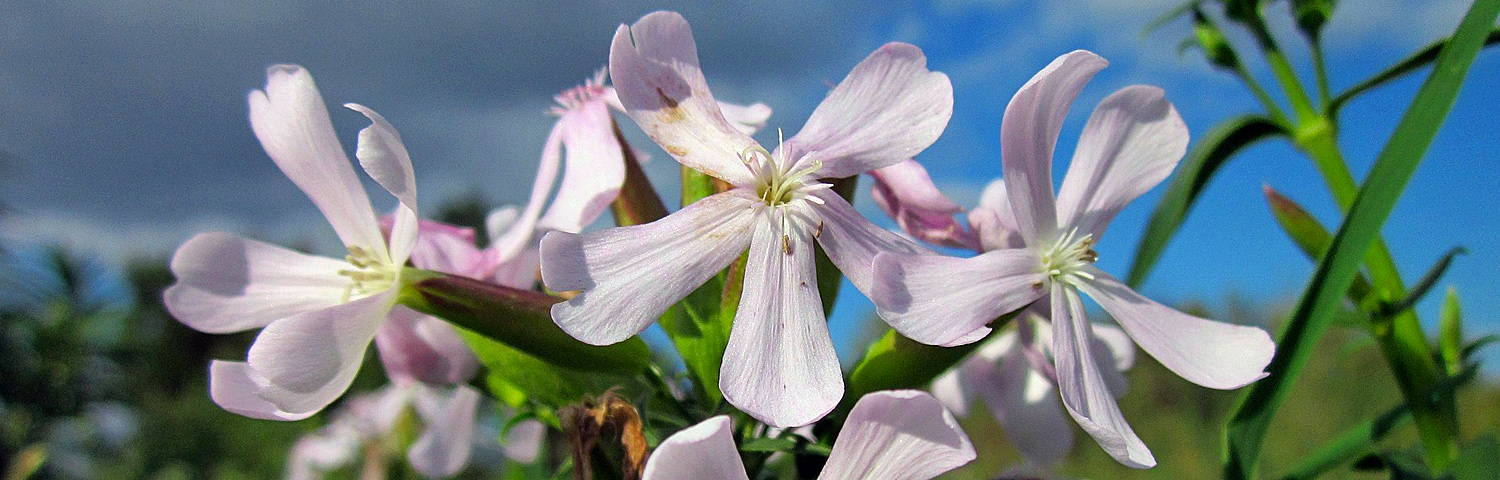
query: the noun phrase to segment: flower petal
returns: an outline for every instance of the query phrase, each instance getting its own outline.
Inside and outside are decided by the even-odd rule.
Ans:
[[[460,384],[468,381],[478,370],[478,360],[452,327],[442,320],[416,312],[406,307],[398,305],[394,307],[376,332],[375,342],[380,359],[388,376],[393,379],[404,378],[427,383],[440,384]]]
[[[953,96],[951,83],[945,74],[928,70],[925,56],[919,47],[893,41],[881,47],[860,62],[825,98],[815,110],[801,131],[782,146],[788,149],[784,158],[797,160],[810,153],[823,162],[819,177],[834,178],[851,176],[888,166],[911,158],[934,142],[944,130],[952,114]]]
[[[1007,436],[1029,462],[1043,466],[1055,465],[1071,450],[1074,440],[1069,420],[1060,402],[1055,385],[1043,374],[1031,368],[1028,360],[1019,349],[1011,349],[1000,362],[993,372],[994,380],[976,384],[976,390],[991,410]]]
[[[723,359],[719,385],[727,401],[749,414],[775,427],[793,427],[812,423],[833,409],[843,394],[843,381],[823,311],[816,280],[811,232],[797,220],[780,221],[765,219],[756,223],[744,276],[744,288]],[[771,215],[786,213],[781,209]]]
[[[1275,346],[1267,333],[1260,328],[1223,323],[1188,315],[1143,297],[1118,280],[1099,269],[1091,267],[1087,270],[1095,279],[1081,283],[1080,288],[1108,312],[1140,347],[1173,372],[1194,383],[1215,389],[1236,389],[1268,375],[1264,370],[1274,354]]]
[[[375,251],[384,251],[386,243],[379,230],[373,208],[333,130],[327,109],[310,74],[298,65],[275,65],[268,68],[266,89],[253,91],[248,96],[252,129],[267,153],[277,165],[313,202],[330,222],[344,245],[356,245]]]
[[[695,480],[706,479],[723,480],[748,479],[747,475],[732,437],[732,425],[728,416],[719,415],[677,432],[663,441],[651,455],[644,468],[642,480]]]
[[[625,161],[620,144],[614,134],[613,124],[606,102],[592,101],[566,112],[559,120],[566,157],[563,177],[557,189],[557,193],[547,211],[538,222],[539,228],[577,233],[600,216],[618,194],[625,179]]]
[[[939,191],[922,166],[914,160],[909,159],[890,166],[868,172],[876,180],[870,191],[874,200],[904,231],[916,238],[931,243],[951,247],[975,249],[979,248],[978,239],[958,223],[954,215],[963,210]]]
[[[757,103],[749,105],[741,105],[722,102],[717,102],[722,114],[732,127],[744,134],[751,135],[763,128],[772,114],[772,110],[769,106],[762,103]]]
[[[688,23],[678,13],[657,11],[646,15],[629,27],[622,25],[616,31],[610,51],[610,78],[627,113],[662,148],[684,165],[735,185],[747,185],[754,178],[740,160],[740,154],[759,144],[727,122],[709,90],[700,67],[695,43]]]
[[[221,232],[207,232],[195,235],[178,248],[171,262],[171,269],[178,280],[163,293],[163,303],[173,316],[190,327],[208,333],[228,333],[263,327],[278,319],[339,304],[349,279],[336,274],[340,269],[349,268],[349,264],[322,257],[307,255],[273,245]]]
[[[1097,106],[1085,127],[1058,196],[1059,222],[1065,229],[1075,227],[1082,233],[1092,233],[1096,241],[1102,236],[1109,223],[1127,204],[1165,179],[1180,161],[1188,144],[1188,130],[1172,104],[1165,99],[1163,91],[1155,87],[1138,85],[1124,88],[1106,98]]]
[[[960,339],[972,341],[966,334],[982,327],[1002,315],[1023,307],[1046,293],[1036,286],[1046,279],[1038,270],[1040,260],[1032,251],[1024,249],[994,250],[972,258],[959,258],[936,255],[904,255],[884,253],[875,257],[874,266],[877,281],[871,295],[879,315],[901,334],[919,342],[935,345],[953,346]]]
[[[418,268],[435,271],[473,277],[474,271],[484,260],[482,252],[475,246],[475,233],[472,228],[460,227],[430,220],[419,220],[417,224],[419,235],[410,255],[410,262]]]
[[[1008,105],[1003,117],[1001,131],[1003,177],[1019,229],[1027,244],[1034,246],[1052,239],[1042,237],[1056,232],[1057,218],[1051,171],[1054,150],[1059,133],[1071,104],[1087,82],[1108,64],[1104,59],[1088,51],[1078,50],[1059,57],[1037,74],[1017,92]]]
[[[1053,349],[1057,372],[1058,387],[1067,410],[1077,423],[1097,441],[1101,448],[1122,464],[1134,468],[1151,468],[1156,462],[1150,451],[1133,431],[1122,415],[1110,389],[1101,375],[1099,365],[1093,355],[1091,329],[1078,294],[1060,282],[1054,282],[1051,293],[1052,305]]]
[[[568,301],[555,304],[551,311],[554,321],[576,339],[595,345],[608,345],[627,339],[643,330],[669,307],[721,270],[746,248],[757,200],[739,189],[708,197],[652,223],[579,234],[553,231],[547,234],[541,242],[543,284],[553,291],[585,290]]]
[[[546,436],[546,425],[536,420],[525,420],[510,427],[502,441],[504,456],[508,460],[525,464],[532,464],[537,460]]]
[[[1015,332],[1005,332],[986,342],[956,368],[947,372],[934,381],[931,391],[934,397],[958,417],[966,417],[977,392],[991,390],[993,386],[983,387],[979,385],[992,383],[997,379],[996,363],[1017,346]]]
[[[399,265],[405,264],[418,237],[418,214],[416,188],[412,164],[399,134],[385,118],[369,108],[353,103],[346,103],[345,107],[365,115],[373,124],[360,130],[356,155],[365,171],[379,184],[399,200],[394,223],[390,231],[389,252],[392,264]]]
[[[264,378],[257,373],[247,363],[216,360],[212,360],[210,366],[210,395],[212,400],[227,411],[248,417],[269,420],[295,421],[309,417],[318,412],[314,411],[294,413],[283,411],[273,404],[261,398],[258,393],[265,383]]]
[[[818,478],[828,480],[857,479],[890,479],[923,480],[935,477],[970,462],[976,458],[974,447],[953,416],[935,399],[924,392],[914,390],[877,391],[862,397],[854,406],[836,440],[826,465]]]
[[[476,411],[480,395],[478,391],[466,385],[459,385],[450,393],[443,393],[427,387],[421,387],[415,398],[418,412],[426,425],[422,433],[408,451],[407,458],[414,470],[429,478],[445,478],[460,472],[468,462],[472,448]]]
[[[319,411],[344,393],[358,371],[369,343],[394,303],[396,291],[388,290],[332,307],[286,318],[272,323],[262,330],[248,352],[248,365],[266,380],[258,395],[283,411],[299,414]]]
[[[967,214],[972,235],[976,237],[982,252],[1006,248],[1021,248],[1025,246],[1025,242],[1021,235],[1012,210],[1003,179],[996,179],[987,185],[981,195],[978,206]]]
[[[932,251],[898,234],[876,226],[857,212],[852,205],[835,193],[825,190],[814,194],[823,201],[823,205],[817,205],[813,208],[821,222],[814,230],[814,236],[832,261],[851,282],[862,292],[869,296],[877,280],[872,267],[874,257],[881,252],[908,254],[932,254]]]

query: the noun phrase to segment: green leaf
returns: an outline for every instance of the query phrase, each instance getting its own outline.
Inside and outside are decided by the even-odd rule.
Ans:
[[[1388,317],[1394,317],[1411,308],[1431,290],[1441,278],[1456,256],[1467,253],[1466,248],[1456,247],[1445,254],[1407,293],[1403,298],[1387,304],[1383,304],[1377,313],[1381,316]]]
[[[1268,368],[1269,376],[1253,385],[1236,407],[1227,429],[1224,471],[1227,479],[1255,479],[1262,442],[1276,410],[1284,400],[1361,266],[1365,256],[1450,110],[1466,75],[1500,11],[1500,0],[1476,0],[1452,39],[1443,49],[1432,74],[1419,90],[1367,177],[1327,253],[1322,259],[1280,339],[1277,352]],[[1424,434],[1424,442],[1432,453],[1435,447]],[[1419,421],[1421,412],[1413,407]]]
[[[1263,189],[1274,218],[1303,253],[1315,262],[1319,260],[1332,242],[1332,236],[1320,222],[1293,200],[1282,195],[1266,184]],[[1357,274],[1348,294],[1350,300],[1366,310],[1372,309],[1375,298],[1371,296],[1372,288],[1370,282],[1363,273]]]
[[[1218,169],[1231,157],[1247,146],[1264,139],[1289,133],[1273,120],[1260,116],[1248,115],[1226,120],[1209,131],[1187,154],[1154,211],[1136,251],[1128,277],[1129,286],[1139,287],[1144,281],[1185,218],[1189,210]]]
[[[1430,64],[1437,59],[1439,53],[1444,46],[1448,44],[1449,39],[1443,39],[1433,43],[1368,79],[1357,84],[1334,97],[1330,104],[1330,113],[1335,113],[1348,101],[1356,96],[1376,87],[1383,85]],[[1486,47],[1500,42],[1500,27],[1496,27],[1489,32],[1483,43]]]
[[[523,394],[528,398],[553,408],[579,401],[590,392],[590,382],[586,375],[559,367],[525,354],[504,344],[466,329],[456,329],[487,371],[486,383],[493,396],[500,398],[512,396],[511,388]]]
[[[851,372],[842,407],[852,407],[852,403],[864,395],[878,390],[907,389],[924,389],[938,376],[956,366],[963,358],[982,344],[984,340],[956,347],[945,347],[924,344],[907,338],[889,329],[885,335],[869,346],[865,355]],[[1019,314],[1018,310],[1002,316],[988,325],[992,328],[999,329]]]
[[[1439,352],[1449,375],[1453,375],[1463,367],[1464,360],[1461,354],[1463,347],[1462,330],[1461,326],[1462,314],[1461,307],[1456,288],[1450,286],[1447,290],[1441,309],[1440,318]]]
[[[706,398],[715,403],[723,398],[718,388],[719,374],[733,316],[733,310],[728,310],[728,317],[723,317],[722,301],[725,273],[720,273],[692,292],[682,300],[667,310],[659,320],[664,330],[672,340],[689,372],[695,377],[697,385]]]
[[[582,371],[631,375],[642,372],[649,364],[649,349],[638,336],[610,346],[593,346],[574,339],[553,322],[550,315],[550,307],[563,299],[542,293],[505,287],[459,276],[407,268],[403,275],[404,281],[412,282],[403,286],[399,296],[399,302],[417,311],[442,318],[455,325],[503,343],[537,358],[561,367]]]
[[[1373,419],[1367,420],[1348,430],[1331,442],[1307,456],[1286,474],[1282,476],[1282,480],[1309,480],[1317,477],[1372,451],[1378,443],[1396,428],[1410,419],[1410,411],[1403,405],[1398,405]]]
[[[1461,448],[1458,458],[1449,469],[1449,473],[1454,480],[1491,480],[1500,478],[1500,442],[1492,432],[1470,441]]]

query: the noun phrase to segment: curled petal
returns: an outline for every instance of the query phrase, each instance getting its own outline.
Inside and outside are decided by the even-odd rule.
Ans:
[[[732,425],[728,416],[718,415],[671,435],[659,445],[649,458],[643,471],[642,480],[695,480],[704,479],[727,480],[747,480],[748,478],[732,437]]]
[[[1266,376],[1265,368],[1273,357],[1275,346],[1267,333],[1259,328],[1223,323],[1188,315],[1143,297],[1118,280],[1091,266],[1088,271],[1095,279],[1081,284],[1080,288],[1104,308],[1142,349],[1175,373],[1192,382],[1209,388],[1232,389],[1246,385]]]
[[[743,291],[723,360],[719,385],[727,401],[768,424],[777,427],[793,427],[812,423],[833,409],[843,394],[842,376],[827,327],[816,280],[813,246],[810,233],[799,227],[796,220],[781,222],[768,220],[757,222],[746,265]],[[784,223],[790,230],[781,230]]]
[[[972,233],[979,245],[981,252],[1007,248],[1023,248],[1025,244],[1015,220],[1003,179],[996,179],[987,185],[981,194],[979,205],[968,214],[968,219]]]
[[[1025,306],[1045,293],[1039,286],[1046,278],[1037,271],[1040,260],[1035,253],[1024,249],[995,250],[972,258],[959,258],[936,255],[904,255],[883,253],[875,257],[874,268],[877,281],[871,294],[879,315],[904,336],[926,344],[952,346],[960,340],[976,341],[969,333],[979,329],[1002,315]]]
[[[259,392],[259,396],[284,411],[298,414],[319,411],[344,393],[358,371],[369,343],[394,303],[395,290],[388,290],[332,307],[286,318],[272,323],[263,329],[249,351],[247,364],[266,381]]]
[[[317,411],[287,412],[259,396],[259,392],[267,381],[246,363],[215,360],[210,363],[210,395],[212,400],[225,410],[248,417],[267,420],[296,421],[312,416]]]
[[[418,224],[416,186],[411,161],[398,132],[385,118],[368,108],[358,104],[350,103],[344,105],[366,116],[373,124],[360,131],[356,155],[365,171],[379,184],[398,199],[400,203],[395,215],[395,220],[390,232],[389,252],[392,264],[400,265],[406,262],[417,239]]]
[[[386,373],[394,380],[400,378],[435,384],[461,384],[473,377],[478,368],[478,361],[454,329],[445,322],[437,318],[421,314],[403,306],[393,308],[375,334],[375,344]]]
[[[735,185],[746,185],[753,180],[751,173],[739,160],[742,153],[759,144],[727,122],[709,90],[699,65],[695,42],[688,24],[678,13],[657,11],[644,16],[631,26],[620,25],[614,36],[610,54],[610,77],[627,114],[662,148],[684,165]]]
[[[1051,291],[1054,351],[1059,391],[1069,413],[1079,425],[1097,441],[1101,448],[1122,464],[1134,468],[1150,468],[1156,464],[1154,457],[1123,417],[1109,387],[1101,374],[1099,365],[1093,354],[1091,329],[1078,294],[1060,282],[1054,282]]]
[[[549,232],[541,242],[543,284],[553,291],[584,290],[568,301],[555,304],[551,311],[554,321],[576,339],[595,345],[608,345],[627,339],[643,330],[669,307],[721,270],[746,248],[757,199],[740,189],[708,197],[652,223],[579,234]]]
[[[374,211],[333,129],[326,106],[310,74],[298,65],[275,65],[268,68],[266,89],[253,91],[248,96],[252,129],[267,153],[277,165],[314,203],[329,221],[345,245],[355,245],[375,251],[384,251],[386,243],[378,228]]]
[[[878,280],[872,269],[873,260],[876,255],[883,252],[907,254],[933,254],[931,250],[921,246],[909,239],[875,225],[861,215],[843,198],[830,191],[822,191],[814,194],[824,202],[814,208],[820,223],[813,229],[814,236],[836,266],[861,292],[871,295],[873,286]]]
[[[1078,50],[1059,57],[1037,74],[1017,92],[1008,105],[1003,118],[1001,132],[1003,176],[1020,233],[1028,245],[1035,246],[1052,239],[1040,237],[1056,232],[1057,218],[1051,171],[1054,150],[1059,133],[1069,108],[1080,91],[1093,76],[1108,64],[1104,59],[1088,51]]]
[[[928,70],[925,56],[919,47],[893,41],[881,47],[861,61],[825,98],[814,111],[801,131],[783,145],[790,150],[784,158],[799,159],[810,153],[824,163],[818,175],[827,178],[847,177],[888,166],[913,157],[934,142],[945,128],[952,114],[953,95],[951,83],[945,74]]]
[[[958,223],[954,215],[963,210],[938,191],[923,166],[911,159],[869,172],[875,180],[871,193],[876,203],[910,235],[926,242],[951,247],[975,249],[979,248],[978,239]]]
[[[562,131],[561,140],[566,153],[566,166],[555,197],[545,213],[538,222],[538,228],[577,233],[600,216],[618,194],[625,178],[624,158],[621,146],[614,134],[613,124],[606,102],[592,101],[566,112],[559,120],[559,127]]]
[[[1099,239],[1114,216],[1133,200],[1165,179],[1182,158],[1188,144],[1188,130],[1173,106],[1165,99],[1162,89],[1138,85],[1124,88],[1106,98],[1098,105],[1085,127],[1057,199],[1059,221],[1065,229],[1074,227]]]
[[[414,470],[429,478],[442,478],[452,476],[463,469],[470,457],[477,406],[480,396],[479,392],[466,385],[459,385],[450,393],[439,392],[423,386],[416,394],[415,403],[419,414],[423,417],[426,427],[421,435],[409,449],[407,457]]]
[[[759,130],[764,127],[772,113],[772,109],[767,105],[760,103],[748,105],[742,105],[719,102],[718,105],[724,117],[737,130],[747,135],[752,135]]]
[[[874,392],[865,396],[856,403],[838,436],[827,463],[818,479],[826,480],[857,479],[887,479],[920,480],[930,479],[970,462],[976,458],[974,447],[953,416],[935,399],[924,392],[912,390]]]
[[[473,229],[427,220],[419,220],[418,225],[419,236],[410,256],[411,263],[418,268],[466,276],[475,278],[475,269],[482,266],[484,255],[475,245],[475,233]],[[383,223],[395,223],[392,221],[388,222],[383,218]],[[386,218],[394,219],[393,215]]]
[[[169,266],[178,280],[163,293],[164,305],[173,316],[190,327],[208,333],[228,333],[263,327],[278,319],[334,306],[339,303],[349,279],[337,274],[340,269],[349,268],[349,264],[326,258],[308,255],[265,243],[222,232],[209,232],[196,235],[179,247]]]

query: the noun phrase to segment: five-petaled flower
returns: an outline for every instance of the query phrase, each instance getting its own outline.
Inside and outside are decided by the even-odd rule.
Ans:
[[[802,131],[770,152],[727,122],[705,83],[689,25],[676,13],[656,12],[616,31],[611,51],[610,72],[624,108],[646,133],[679,162],[734,186],[731,190],[708,197],[653,223],[580,234],[550,232],[542,241],[543,283],[554,291],[584,291],[551,309],[554,321],[578,340],[601,345],[623,341],[644,329],[672,305],[749,249],[742,295],[721,368],[720,387],[728,401],[769,424],[786,427],[807,424],[829,413],[843,394],[842,377],[827,328],[816,282],[813,242],[817,241],[855,286],[866,292],[873,281],[870,266],[878,251],[926,252],[921,246],[869,223],[819,179],[851,176],[906,160],[935,141],[951,116],[952,92],[947,76],[927,70],[925,56],[914,46],[898,43],[885,44],[856,66],[816,109]]]
[[[1235,389],[1263,377],[1275,346],[1262,329],[1216,322],[1184,314],[1145,298],[1095,266],[1095,245],[1110,221],[1125,205],[1167,177],[1181,158],[1188,142],[1187,129],[1160,89],[1147,86],[1128,86],[1103,100],[1085,126],[1068,173],[1055,198],[1051,173],[1053,150],[1067,110],[1081,89],[1107,62],[1090,52],[1076,51],[1059,57],[1022,87],[1006,108],[1001,130],[1004,186],[1021,248],[997,248],[970,259],[883,253],[875,258],[876,283],[872,296],[882,317],[907,337],[929,344],[956,345],[981,339],[993,318],[1048,297],[1053,328],[1053,349],[1059,390],[1069,413],[1107,452],[1126,465],[1141,468],[1155,465],[1154,457],[1126,423],[1103,378],[1102,366],[1090,347],[1093,336],[1079,292],[1087,293],[1115,318],[1134,341],[1164,365],[1189,381],[1211,388]],[[1004,221],[1007,216],[1001,215],[984,221]]]
[[[251,127],[272,160],[318,207],[349,251],[342,260],[309,255],[223,232],[197,234],[177,249],[170,266],[178,281],[163,294],[166,307],[180,322],[208,333],[226,333],[264,327],[249,351],[246,362],[214,361],[210,367],[212,399],[227,410],[255,418],[294,420],[312,416],[345,392],[359,369],[368,346],[394,305],[403,269],[417,239],[417,206],[412,166],[398,133],[383,117],[355,103],[344,105],[367,116],[373,124],[360,132],[356,155],[365,171],[400,202],[388,242],[383,236],[374,211],[334,132],[328,112],[310,74],[297,65],[270,66],[265,90],[249,93]]]

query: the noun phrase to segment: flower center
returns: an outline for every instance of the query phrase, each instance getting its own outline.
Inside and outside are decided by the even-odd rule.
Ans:
[[[812,175],[822,168],[822,162],[814,157],[800,168],[794,168],[798,162],[785,158],[777,158],[762,147],[755,145],[740,153],[740,158],[754,176],[753,184],[758,197],[769,206],[776,207],[786,205],[798,200],[804,199],[820,205],[824,203],[821,198],[810,195],[817,191],[831,188],[831,185],[820,182]],[[782,147],[781,152],[787,151]]]
[[[349,278],[351,282],[345,289],[341,301],[348,302],[354,294],[363,296],[391,288],[395,283],[400,272],[400,268],[391,264],[375,252],[358,246],[348,246],[350,254],[344,258],[354,269],[339,270],[338,274]]]
[[[1080,279],[1092,280],[1095,276],[1083,270],[1085,266],[1097,262],[1098,253],[1092,249],[1095,243],[1092,234],[1085,234],[1080,237],[1076,228],[1062,235],[1049,247],[1042,251],[1040,268],[1042,273],[1055,281],[1059,281],[1076,286]]]

